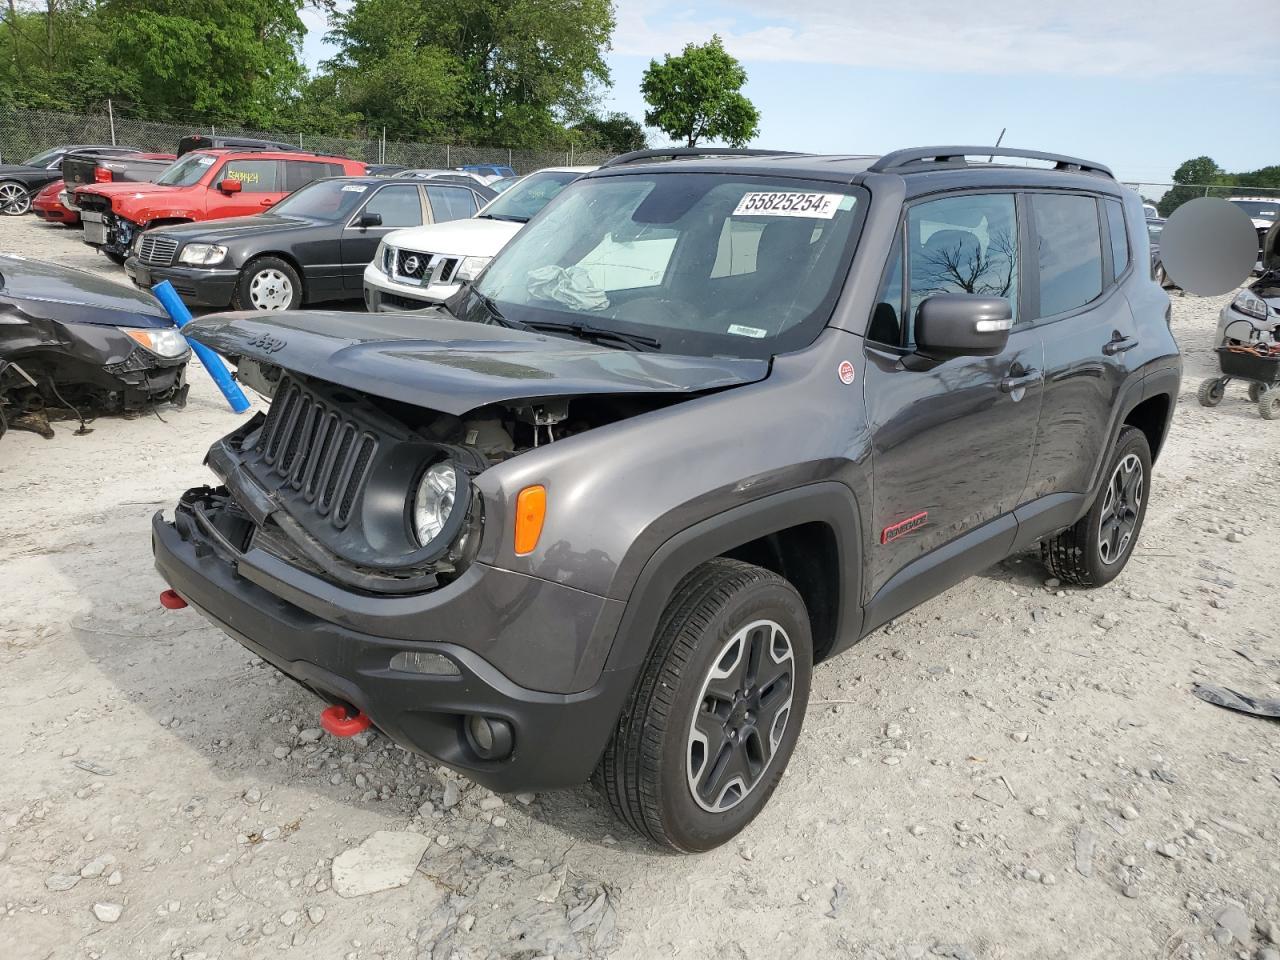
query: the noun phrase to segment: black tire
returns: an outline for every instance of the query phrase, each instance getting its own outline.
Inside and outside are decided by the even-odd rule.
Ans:
[[[686,853],[710,850],[730,840],[757,816],[778,784],[802,727],[812,673],[812,638],[805,603],[791,583],[763,568],[719,557],[698,567],[679,584],[659,620],[652,650],[597,769],[595,781],[623,822],[656,844]],[[693,729],[696,716],[711,719],[726,756],[747,764],[743,769],[753,782],[731,777],[726,787],[711,783],[719,750]],[[718,699],[713,683],[744,687],[748,695],[740,700]],[[781,650],[790,640],[790,659],[773,654],[766,664],[758,650]],[[713,677],[713,669],[724,666],[735,648],[739,653],[728,675]],[[706,785],[712,805],[695,798],[695,783]],[[698,755],[706,777],[691,770]],[[763,680],[770,672],[784,671],[777,679]],[[773,748],[763,757],[766,742]],[[758,653],[747,659],[748,648]]]
[[[1259,414],[1263,419],[1270,421],[1280,420],[1280,386],[1273,386],[1260,392],[1257,402]]]
[[[1197,398],[1200,405],[1207,407],[1215,407],[1221,403],[1225,393],[1225,382],[1220,378],[1209,378],[1200,383],[1197,393]]]
[[[103,249],[102,252],[111,262],[118,266],[122,266],[125,262],[127,258],[127,255]]]
[[[1068,529],[1041,543],[1042,560],[1053,576],[1065,582],[1088,587],[1101,586],[1113,580],[1125,568],[1139,537],[1150,497],[1151,455],[1146,435],[1134,427],[1124,426],[1103,474],[1103,482],[1088,513]],[[1136,502],[1125,481],[1133,475],[1120,469],[1138,463],[1141,472],[1137,477]],[[1108,522],[1106,547],[1103,538],[1103,520]],[[1124,490],[1112,489],[1118,478]]]
[[[303,282],[291,264],[277,257],[263,256],[253,260],[243,268],[234,292],[231,305],[235,310],[269,310],[296,309],[301,306],[304,298]],[[278,291],[284,290],[283,284],[288,284],[287,304],[282,306],[269,306],[263,305],[279,298],[266,296],[265,291],[270,290],[273,295]],[[255,290],[255,282],[261,284],[260,292]]]
[[[1262,384],[1254,382],[1249,384],[1247,390],[1249,402],[1257,403],[1261,398],[1265,388]]]
[[[31,210],[33,192],[29,190],[22,184],[13,180],[2,180],[0,184],[0,214],[11,216],[23,216]]]

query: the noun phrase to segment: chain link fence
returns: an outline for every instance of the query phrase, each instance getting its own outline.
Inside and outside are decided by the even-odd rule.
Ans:
[[[401,164],[412,168],[453,168],[468,164],[496,164],[510,166],[521,174],[550,166],[599,164],[614,155],[603,151],[550,150],[421,143],[383,139],[381,135],[365,138],[336,137],[319,134],[259,129],[232,124],[210,123],[171,124],[122,116],[108,108],[98,113],[70,113],[0,106],[0,163],[18,163],[40,152],[62,144],[89,143],[128,145],[149,152],[174,153],[180,138],[194,134],[244,136],[297,144],[302,149],[321,154],[343,156],[371,163]]]

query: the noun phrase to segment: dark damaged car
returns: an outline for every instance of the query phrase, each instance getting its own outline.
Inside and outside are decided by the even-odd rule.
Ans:
[[[1169,298],[1152,279],[1140,199],[1101,165],[1066,156],[988,147],[930,147],[871,158],[673,150],[623,156],[567,186],[454,299],[415,314],[239,313],[196,320],[191,337],[239,361],[240,378],[272,396],[271,407],[213,445],[206,458],[217,484],[187,491],[169,520],[157,513],[151,536],[168,606],[194,605],[248,648],[332,704],[321,724],[339,734],[370,721],[396,742],[437,759],[493,790],[541,790],[596,780],[618,817],[653,842],[683,851],[707,850],[737,834],[761,811],[782,776],[804,723],[813,668],[919,604],[1014,553],[1038,548],[1050,575],[1079,586],[1101,586],[1121,574],[1137,543],[1180,382],[1181,359],[1169,325]]]
[[[65,407],[81,412],[134,412],[159,403],[184,404],[187,395],[186,368],[191,349],[157,301],[149,294],[82,271],[12,255],[0,254],[0,360],[19,366],[26,376],[10,375],[5,381],[3,400],[10,416],[51,407]]]

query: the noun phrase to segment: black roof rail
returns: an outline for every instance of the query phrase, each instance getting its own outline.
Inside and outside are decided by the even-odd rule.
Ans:
[[[944,163],[957,161],[964,162],[966,156],[981,156],[1032,159],[1053,162],[1057,170],[1099,173],[1114,179],[1114,175],[1108,167],[1098,163],[1060,154],[1015,148],[991,146],[936,146],[901,149],[884,155],[871,165],[868,172],[884,172],[896,170],[916,164]]]
[[[736,148],[711,148],[693,147],[691,148],[666,148],[639,150],[622,154],[605,162],[600,168],[605,168],[654,159],[672,159],[714,157],[799,156],[804,154],[790,151]]]

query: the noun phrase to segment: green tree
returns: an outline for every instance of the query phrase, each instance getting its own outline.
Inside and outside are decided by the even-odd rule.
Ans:
[[[458,137],[485,142],[536,145],[563,139],[565,123],[581,117],[597,99],[600,87],[610,81],[604,58],[615,21],[611,0],[434,0],[356,0],[348,10],[334,13],[330,37],[340,49],[326,69],[337,79],[337,95],[364,112],[371,125],[383,123],[398,136],[419,136],[447,131]],[[416,104],[400,102],[412,92],[399,77],[411,69],[429,88]]]
[[[601,150],[613,153],[621,153],[648,148],[648,139],[640,123],[622,112],[613,112],[606,115],[588,114],[569,130],[580,148]]]
[[[1158,201],[1157,207],[1162,217],[1167,217],[1179,206],[1191,199],[1205,195],[1205,186],[1212,186],[1228,182],[1222,171],[1213,159],[1207,156],[1200,156],[1183,162],[1175,171],[1173,175],[1174,186]]]
[[[722,141],[732,146],[742,146],[759,133],[759,110],[740,92],[747,79],[746,71],[737,60],[726,52],[719,36],[702,45],[688,44],[679,56],[666,55],[661,64],[652,60],[642,79],[641,90],[650,108],[645,115],[645,124],[660,129],[669,136],[695,148],[701,140]]]

